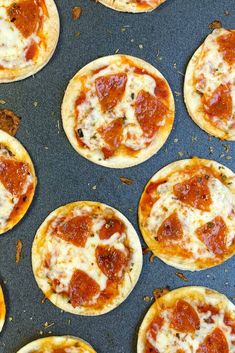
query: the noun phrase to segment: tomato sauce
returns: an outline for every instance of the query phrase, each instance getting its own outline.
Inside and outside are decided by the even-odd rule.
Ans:
[[[120,73],[113,75],[109,75],[98,77],[95,81],[96,92],[101,106],[103,111],[104,112],[112,110],[122,98],[124,94],[127,80],[127,75],[124,73]]]
[[[194,176],[188,180],[182,182],[177,184],[173,186],[173,191],[176,197],[182,202],[199,209],[205,211],[209,211],[212,201],[208,184],[208,177],[205,175],[200,176],[199,174],[198,176]]]
[[[180,221],[176,212],[174,212],[166,219],[163,222],[159,228],[157,232],[157,237],[156,235],[155,239],[160,242],[164,242],[174,240],[178,240],[182,239],[183,235],[183,230],[182,225]]]
[[[196,230],[196,233],[200,240],[204,242],[209,251],[213,252],[216,255],[221,256],[225,254],[227,249],[226,247],[226,243],[227,227],[222,217],[218,216],[211,220],[213,221],[207,223]]]
[[[91,235],[92,217],[88,215],[83,215],[81,216],[77,216],[73,218],[66,221],[62,220],[56,227],[54,231],[54,235],[76,246],[81,247],[85,247],[88,237]]]
[[[227,34],[220,36],[217,38],[217,42],[219,46],[219,51],[222,52],[224,59],[227,63],[231,65],[235,64],[235,32],[233,31],[232,31]]]
[[[228,84],[222,84],[209,96],[203,96],[202,100],[204,107],[205,111],[209,117],[209,118],[213,118],[215,117],[221,120],[227,121],[232,115],[233,105],[231,93],[231,90]]]
[[[178,300],[174,308],[172,315],[170,326],[176,330],[180,332],[187,333],[192,333],[199,329],[200,327],[200,320],[198,315],[194,308],[187,302],[184,300]]]

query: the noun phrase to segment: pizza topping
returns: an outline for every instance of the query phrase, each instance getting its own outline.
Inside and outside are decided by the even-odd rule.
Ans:
[[[23,192],[27,179],[27,178],[30,173],[28,164],[16,160],[10,159],[6,159],[2,156],[0,159],[0,180],[7,190],[11,192],[12,195],[16,196],[20,196]]]
[[[178,240],[182,238],[183,236],[183,232],[182,225],[178,217],[177,212],[173,212],[167,219],[166,218],[159,228],[157,232],[156,240],[161,242],[162,241]]]
[[[38,52],[38,46],[35,41],[32,41],[28,47],[26,49],[25,53],[25,57],[27,61],[34,59]]]
[[[100,239],[108,239],[113,235],[118,232],[120,236],[125,230],[125,226],[124,223],[120,220],[116,218],[112,217],[113,218],[109,218],[105,219],[105,223],[100,230],[99,235]]]
[[[119,74],[103,76],[98,77],[95,81],[95,83],[97,95],[103,111],[105,112],[113,109],[122,98],[124,94],[127,80],[127,75],[124,73],[119,73]]]
[[[85,272],[80,270],[76,270],[73,274],[69,286],[69,296],[71,303],[71,305],[75,308],[82,305],[89,304],[90,301],[96,296],[100,293],[100,287],[98,283]]]
[[[144,353],[159,353],[159,350],[153,347],[151,343],[147,341],[145,345],[145,349]]]
[[[210,191],[208,185],[208,179],[206,175],[204,176],[195,176],[187,180],[177,184],[173,186],[173,191],[176,197],[182,202],[199,209],[203,211],[209,211],[212,200],[211,199]]]
[[[36,1],[34,0],[23,0],[25,1],[13,2],[13,3],[8,9],[8,15],[10,19],[26,39],[28,37],[30,36],[35,32],[36,32],[39,26],[40,20],[40,9]]]
[[[92,218],[88,215],[83,215],[81,216],[77,216],[70,219],[66,221],[61,220],[63,221],[56,227],[56,231],[55,235],[62,239],[75,245],[76,246],[81,247],[85,247],[87,240],[88,236],[90,235],[92,222]]]
[[[135,104],[135,113],[138,121],[145,135],[150,138],[153,138],[159,128],[162,121],[168,110],[158,97],[152,95],[148,92],[141,90],[138,94]]]
[[[123,119],[120,118],[113,121],[108,125],[100,129],[99,128],[99,132],[102,136],[107,145],[107,147],[103,147],[102,149],[105,159],[110,158],[120,146],[122,141],[123,125]]]
[[[225,313],[224,317],[224,321],[225,325],[231,328],[231,333],[234,334],[235,334],[235,319],[231,318],[232,317],[228,314],[230,313]]]
[[[120,280],[123,277],[125,269],[127,265],[127,260],[128,262],[126,255],[121,251],[112,246],[101,246],[101,245],[96,248],[96,257],[97,263],[102,272],[111,280],[114,281]]]
[[[226,84],[222,84],[209,96],[205,96],[204,94],[203,101],[205,111],[209,117],[216,117],[223,120],[226,120],[230,118],[232,114],[233,106],[232,100],[231,91],[230,87]]]
[[[196,352],[197,353],[229,353],[229,348],[227,340],[223,332],[220,328],[215,328],[212,333],[209,334],[200,345]]]
[[[208,250],[212,252],[216,255],[223,255],[226,251],[226,241],[227,227],[222,217],[218,216],[211,221],[196,230],[196,233],[200,239],[207,246]]]
[[[184,300],[178,300],[174,308],[172,315],[171,323],[171,327],[180,332],[190,333],[194,332],[200,328],[200,320],[198,315],[194,308],[187,302]]]
[[[235,33],[234,31],[230,31],[224,35],[220,36],[217,38],[217,42],[219,46],[219,51],[221,51],[223,55],[224,59],[227,63],[231,65],[235,64]]]
[[[218,308],[213,306],[209,304],[202,304],[204,305],[199,305],[198,308],[197,308],[200,313],[205,313],[209,312],[210,314],[211,315],[207,318],[203,320],[207,323],[214,323],[214,318],[212,317],[219,314],[219,310]]]
[[[20,124],[20,117],[19,117],[13,112],[9,110],[5,109],[0,109],[0,129],[6,132],[12,136],[15,136]]]
[[[159,330],[161,329],[164,323],[164,319],[162,317],[158,316],[154,318],[149,327],[147,333],[147,337],[151,340],[155,341]]]

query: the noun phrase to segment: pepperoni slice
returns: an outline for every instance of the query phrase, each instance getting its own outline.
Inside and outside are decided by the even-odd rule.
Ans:
[[[100,293],[100,287],[98,283],[87,274],[83,271],[79,270],[75,270],[71,279],[69,286],[69,296],[71,303],[71,305],[75,308],[78,306],[85,305],[89,303],[94,297]]]
[[[233,31],[231,31],[231,32],[225,35],[221,36],[217,38],[217,42],[219,45],[219,51],[222,52],[224,59],[227,62],[231,65],[235,63],[235,32]]]
[[[209,304],[204,304],[199,306],[198,307],[198,311],[201,313],[205,313],[210,312],[210,316],[206,319],[203,320],[207,323],[214,323],[213,315],[214,317],[214,315],[218,315],[219,313],[219,309]]]
[[[0,163],[0,180],[1,182],[7,190],[11,192],[14,196],[18,196],[23,193],[23,191],[27,178],[27,177],[30,173],[28,164],[10,159],[6,159],[2,157],[1,156]]]
[[[124,275],[124,272],[128,262],[128,260],[125,254],[121,251],[112,246],[97,246],[96,251],[96,257],[97,263],[102,272],[111,280],[113,281],[117,281],[121,279]]]
[[[154,137],[154,136],[159,128],[158,124],[162,121],[163,117],[167,114],[168,111],[166,107],[159,98],[143,90],[141,90],[138,94],[135,104],[135,112],[136,116],[141,128],[146,136],[150,138]]]
[[[101,135],[108,146],[108,147],[101,148],[105,158],[106,159],[107,159],[111,157],[119,147],[120,146],[122,141],[123,127],[123,119],[120,118],[113,121],[108,125],[105,127],[101,128],[98,130]]]
[[[229,314],[230,313],[225,313],[224,320],[225,325],[226,325],[230,327],[231,327],[232,330],[231,331],[232,334],[235,334],[235,319],[232,319]]]
[[[216,255],[223,255],[226,251],[226,241],[227,227],[222,217],[218,216],[211,221],[200,227],[196,230],[196,233],[200,240],[205,244],[209,251],[213,252]]]
[[[159,353],[158,349],[152,346],[152,345],[149,341],[149,339],[155,341],[159,330],[160,330],[163,325],[164,321],[164,319],[159,316],[158,316],[154,318],[149,327],[146,335],[147,337],[147,339],[145,345],[145,352],[143,353]]]
[[[228,343],[225,336],[223,332],[220,328],[215,328],[213,332],[206,337],[197,350],[196,353],[229,353],[229,350]]]
[[[124,73],[119,73],[119,74],[103,76],[99,77],[95,80],[95,85],[98,98],[101,105],[102,110],[105,112],[113,109],[122,98],[124,94],[127,80],[127,75]]]
[[[83,215],[81,216],[77,216],[67,221],[62,222],[57,226],[55,235],[60,238],[79,247],[85,247],[87,239],[90,234],[91,230],[92,220],[91,216],[87,215]]]
[[[121,235],[125,230],[125,226],[123,222],[122,221],[118,219],[113,217],[114,218],[105,219],[105,223],[100,230],[99,235],[100,239],[104,240],[105,239],[109,239],[113,234],[118,233]]]
[[[216,117],[222,120],[228,120],[232,115],[233,104],[232,101],[231,91],[229,86],[224,84],[221,84],[212,94],[212,95],[208,97],[204,96],[203,98],[203,102],[205,111],[209,117],[214,118],[212,117]]]
[[[172,314],[171,324],[171,327],[180,332],[190,333],[195,332],[195,330],[199,329],[200,325],[200,320],[198,315],[194,308],[187,302],[184,300],[178,300]]]
[[[174,193],[177,198],[182,202],[199,209],[204,211],[208,211],[210,210],[209,206],[210,206],[212,201],[211,198],[210,191],[208,185],[208,180],[206,175],[204,176],[195,176],[181,183],[174,185],[173,190]]]
[[[15,23],[14,24],[26,39],[27,38],[35,32],[36,32],[39,26],[40,22],[40,9],[36,1],[32,0],[23,0],[25,1],[13,2],[12,5],[8,8],[7,12],[11,22]]]
[[[38,47],[36,43],[34,42],[36,41],[32,41],[32,43],[27,48],[25,53],[25,57],[27,61],[31,60],[37,55],[38,51]]]
[[[159,228],[157,232],[156,240],[162,242],[169,240],[177,240],[182,239],[183,235],[183,230],[182,225],[178,217],[177,212],[173,212],[169,217],[165,219]]]

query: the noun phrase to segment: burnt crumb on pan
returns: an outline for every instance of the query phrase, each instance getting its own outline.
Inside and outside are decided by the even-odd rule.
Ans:
[[[132,179],[122,176],[119,177],[119,178],[122,184],[128,185],[132,185],[134,182]]]
[[[81,15],[82,11],[81,7],[77,6],[74,6],[71,11],[72,17],[72,18],[74,21],[79,19]]]
[[[47,298],[48,297],[44,296],[41,301],[41,304],[44,304],[47,299]]]
[[[155,300],[159,299],[161,297],[166,294],[170,292],[170,288],[171,287],[167,286],[164,288],[158,288],[154,289],[153,294]]]
[[[0,109],[0,129],[6,132],[12,136],[15,136],[18,129],[20,125],[21,118],[17,116],[14,112],[11,111],[6,109]]]
[[[216,29],[222,28],[222,24],[219,20],[215,20],[208,25],[209,29],[213,30]]]
[[[230,14],[228,10],[224,10],[224,14],[225,16],[229,16]]]
[[[178,277],[182,280],[186,282],[189,282],[188,278],[182,273],[178,272],[175,273],[177,277]]]
[[[19,238],[16,243],[16,253],[15,260],[17,264],[20,262],[22,256],[22,252],[23,244],[21,240]]]

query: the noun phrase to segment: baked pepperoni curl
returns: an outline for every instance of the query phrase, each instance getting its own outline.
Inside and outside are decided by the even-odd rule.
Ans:
[[[222,263],[234,254],[235,250],[235,177],[232,171],[217,162],[195,158],[172,163],[156,173],[147,184],[140,200],[139,207],[139,222],[142,234],[148,246],[153,253],[165,262],[177,268],[194,271],[212,267]]]
[[[142,268],[142,251],[139,239],[133,227],[125,217],[115,209],[97,202],[80,201],[63,206],[54,211],[48,216],[39,229],[34,240],[32,252],[32,261],[35,278],[40,288],[51,302],[63,310],[80,315],[100,315],[114,309],[126,299],[136,284]]]
[[[142,60],[124,55],[116,55],[101,58],[90,63],[80,70],[71,80],[65,93],[62,108],[63,125],[69,141],[79,154],[93,162],[107,167],[116,168],[129,167],[141,163],[157,152],[165,142],[172,128],[174,117],[174,99],[168,83],[158,70]]]
[[[210,134],[223,139],[231,140],[235,140],[235,104],[234,95],[235,83],[234,79],[235,61],[235,30],[229,30],[221,28],[215,30],[206,38],[204,42],[195,53],[189,63],[185,77],[184,93],[186,105],[189,113],[193,120],[204,130]]]
[[[25,346],[20,349],[17,353],[46,353],[44,352],[51,353],[67,353],[71,352],[76,353],[96,353],[90,344],[80,338],[69,336],[51,336],[49,337],[43,338],[33,341],[29,343]]]
[[[45,66],[53,54],[56,47],[59,35],[59,18],[56,6],[53,0],[9,0],[7,1],[1,1],[0,7],[1,17],[1,30],[0,47],[4,48],[0,57],[0,83],[3,83],[21,80],[34,74]]]
[[[0,209],[0,234],[2,234],[14,227],[22,218],[25,214],[31,203],[34,195],[37,181],[33,165],[29,155],[25,149],[18,140],[0,129],[0,196],[1,200]]]
[[[235,328],[235,307],[224,295],[204,287],[185,287],[170,292],[157,299],[151,307],[145,317],[141,325],[138,336],[137,353],[186,353],[190,352],[197,353],[232,353],[235,346],[234,336]]]

